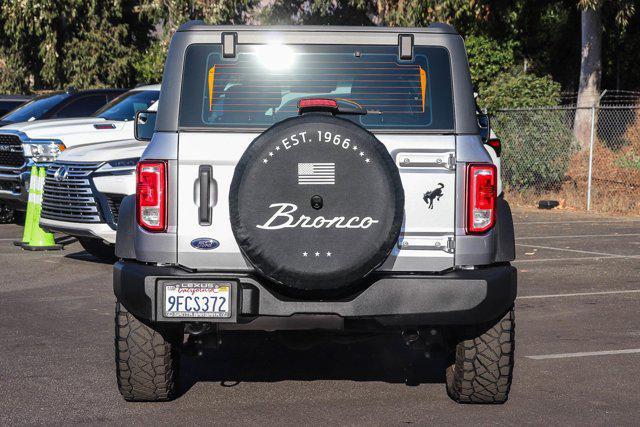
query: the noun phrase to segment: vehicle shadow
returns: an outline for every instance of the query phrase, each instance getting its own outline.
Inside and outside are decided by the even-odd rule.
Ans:
[[[229,387],[244,382],[314,381],[321,380],[376,381],[391,383],[404,383],[409,386],[425,383],[441,383],[445,381],[444,374],[447,361],[443,358],[426,359],[423,351],[407,347],[399,333],[372,336],[367,340],[347,343],[337,342],[328,337],[316,345],[306,349],[293,349],[270,333],[247,333],[223,338],[223,345],[216,349],[209,348],[201,349],[201,355],[181,354],[180,383],[180,397],[199,381],[218,382],[223,386]]]
[[[65,257],[71,259],[79,261],[84,261],[93,263],[109,265],[113,265],[117,260],[108,260],[99,258],[85,251],[80,248],[80,249],[72,253],[66,254]]]
[[[62,236],[56,237],[55,240],[56,244],[61,245],[65,247],[74,243],[78,241],[77,239],[71,236],[64,235]]]

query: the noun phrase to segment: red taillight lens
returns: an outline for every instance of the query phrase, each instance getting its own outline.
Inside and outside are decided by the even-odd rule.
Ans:
[[[467,188],[468,199],[467,200],[467,233],[484,233],[495,225],[495,210],[497,191],[497,171],[495,166],[491,164],[483,164],[479,165],[469,165],[468,169]]]
[[[166,231],[166,163],[159,161],[142,161],[137,164],[136,198],[137,202],[136,207],[138,224],[143,228],[149,231],[156,232],[161,232]]]
[[[500,157],[501,153],[501,142],[500,140],[496,138],[492,138],[487,141],[486,144],[493,148],[495,151],[497,156]]]

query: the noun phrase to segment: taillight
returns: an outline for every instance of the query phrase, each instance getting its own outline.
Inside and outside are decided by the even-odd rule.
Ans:
[[[497,191],[497,171],[495,165],[489,164],[473,164],[468,166],[467,189],[467,233],[482,233],[492,228],[495,223],[495,218],[496,214],[495,210]]]
[[[166,163],[161,161],[142,161],[137,164],[136,197],[136,207],[138,224],[143,228],[149,231],[156,232],[162,232],[166,230]]]
[[[496,138],[490,138],[486,143],[486,145],[488,145],[494,149],[496,153],[496,154],[499,158],[501,154],[501,143],[500,139]]]

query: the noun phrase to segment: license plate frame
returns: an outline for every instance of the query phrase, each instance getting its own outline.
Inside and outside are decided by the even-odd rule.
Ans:
[[[158,314],[164,319],[168,321],[182,321],[189,320],[201,322],[235,322],[237,314],[237,285],[236,281],[215,279],[202,279],[198,280],[159,280],[158,284],[160,289],[158,301]],[[210,298],[215,296],[214,289],[218,289],[222,297],[227,296],[229,301],[226,301],[226,311],[213,310],[213,312],[195,311],[167,311],[169,292],[175,296],[177,289],[185,289],[184,296],[194,296],[194,293],[201,292]],[[221,288],[227,287],[226,294]],[[216,300],[214,304],[219,303]]]

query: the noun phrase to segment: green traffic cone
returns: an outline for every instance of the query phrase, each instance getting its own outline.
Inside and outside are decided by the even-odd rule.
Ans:
[[[28,198],[27,209],[25,219],[23,235],[22,240],[15,241],[14,244],[17,246],[22,246],[28,244],[31,237],[34,213],[35,209],[35,196],[36,182],[38,179],[38,172],[37,168],[34,164],[31,169],[30,177],[29,181]]]
[[[44,182],[45,181],[46,169],[42,167],[38,170],[36,183],[34,207],[34,211],[31,234],[28,244],[23,246],[24,249],[33,251],[54,250],[59,250],[63,246],[56,244],[53,233],[46,232],[40,227],[39,223],[41,211]]]

